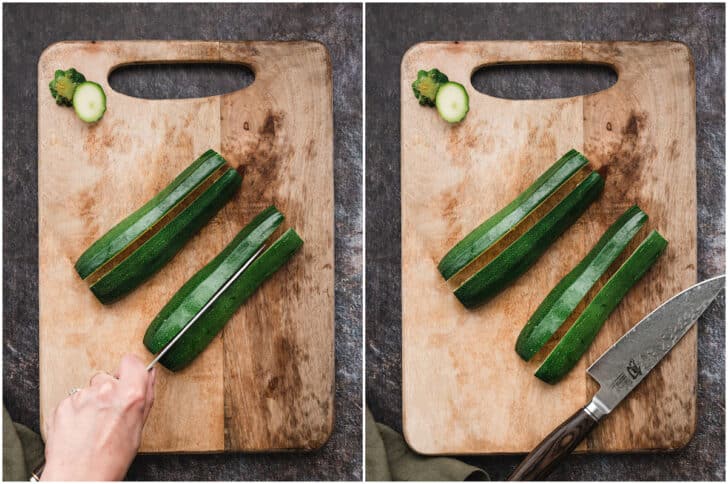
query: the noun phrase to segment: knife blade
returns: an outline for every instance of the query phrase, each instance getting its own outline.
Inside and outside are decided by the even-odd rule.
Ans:
[[[225,290],[237,280],[242,273],[246,270],[265,248],[264,244],[252,256],[211,298],[200,310],[182,329],[175,337],[171,340],[157,353],[152,361],[145,367],[149,372],[156,364],[195,323],[216,300],[223,294]]]
[[[710,305],[725,285],[725,274],[704,281],[690,287],[665,302],[645,317],[617,341],[588,368],[587,373],[600,384],[600,388],[589,404],[578,411],[552,432],[519,464],[507,480],[540,480],[545,478],[589,433],[604,416],[608,414],[627,397],[687,332]]]
[[[603,411],[608,414],[629,394],[689,330],[697,319],[709,306],[725,283],[725,276],[720,276],[702,282],[678,294],[656,309],[624,335],[587,369],[587,373],[600,385],[600,389],[593,399],[596,412]]]

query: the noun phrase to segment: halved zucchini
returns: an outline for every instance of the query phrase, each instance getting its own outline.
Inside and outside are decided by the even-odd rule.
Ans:
[[[606,320],[628,292],[641,278],[654,263],[669,244],[658,232],[653,230],[607,282],[585,309],[538,369],[535,376],[550,384],[555,384],[569,372],[587,350]]]
[[[572,190],[542,218],[535,220],[533,225],[504,249],[485,262],[474,274],[455,286],[454,293],[464,306],[471,308],[478,306],[494,296],[526,271],[545,251],[588,207],[600,194],[604,186],[604,179],[596,172],[592,172]]]
[[[516,352],[526,361],[530,360],[544,345],[570,316],[589,291],[606,272],[649,218],[638,206],[634,205],[627,210],[609,228],[583,260],[555,286],[531,317],[519,335],[516,345]]]
[[[549,168],[528,188],[509,204],[472,231],[453,247],[443,258],[439,263],[438,268],[443,277],[448,280],[476,259],[508,233],[511,232],[570,179],[588,164],[588,160],[576,150],[570,150]]]
[[[254,218],[233,240],[223,251],[184,284],[153,320],[144,335],[144,344],[151,353],[156,354],[183,329],[186,325],[200,310],[255,253],[283,221],[283,215],[272,205]],[[203,351],[234,313],[260,285],[294,255],[303,242],[293,229],[289,229],[255,260],[250,265],[200,317],[160,361],[166,367],[172,371],[178,371],[186,366]]]
[[[89,283],[92,291],[102,303],[110,303],[131,291],[170,260],[179,250],[232,196],[242,184],[242,178],[238,172],[227,167],[224,158],[212,150],[208,150],[179,175],[163,190],[143,206],[119,223],[91,245],[76,262],[75,269],[81,277]]]

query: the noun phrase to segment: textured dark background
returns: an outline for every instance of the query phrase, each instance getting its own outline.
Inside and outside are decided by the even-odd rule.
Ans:
[[[323,448],[313,453],[139,456],[128,473],[129,480],[355,480],[361,479],[362,440],[361,377],[361,226],[362,222],[361,89],[361,5],[224,4],[212,5],[188,4],[117,4],[3,5],[4,82],[3,86],[4,156],[3,232],[4,288],[3,311],[3,401],[12,417],[38,431],[37,164],[37,62],[42,49],[59,40],[199,39],[208,40],[319,40],[329,48],[333,64],[335,145],[336,369],[335,424],[333,436]],[[199,69],[157,69],[150,75],[134,71],[118,72],[113,81],[120,90],[150,96],[149,82],[159,83],[157,93],[167,98],[179,91],[179,80],[213,83],[212,89],[222,91],[237,88],[247,77],[232,67],[216,69],[212,81]],[[182,97],[210,94],[185,88]]]
[[[402,54],[416,42],[431,40],[675,40],[688,44],[695,59],[697,92],[698,265],[699,280],[725,272],[725,122],[724,111],[725,11],[723,5],[635,4],[436,4],[366,5],[366,147],[367,251],[366,280],[366,400],[376,419],[401,431],[401,359],[400,194],[399,76]],[[687,447],[671,454],[617,455],[573,455],[551,476],[555,480],[725,480],[725,298],[723,294],[699,322],[699,355],[698,421],[696,435]],[[516,97],[516,93],[544,96],[573,95],[573,89],[599,90],[609,84],[610,73],[595,72],[585,76],[581,82],[567,82],[570,70],[559,67],[542,69],[535,75],[524,70],[520,83],[513,85],[512,70],[502,69],[474,78],[475,86],[504,97]],[[504,479],[522,458],[517,456],[468,457],[467,462],[483,467],[495,479]]]

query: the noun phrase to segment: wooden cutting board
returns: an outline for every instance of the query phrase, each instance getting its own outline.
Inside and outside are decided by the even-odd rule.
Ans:
[[[72,387],[84,386],[96,371],[115,369],[123,353],[132,352],[148,362],[152,357],[141,344],[148,323],[184,282],[213,258],[258,211],[273,203],[286,215],[285,226],[295,228],[305,242],[302,250],[255,293],[193,365],[175,375],[159,367],[155,403],[143,435],[142,452],[203,452],[313,449],[325,443],[333,426],[334,363],[334,269],[332,75],[329,53],[322,44],[311,42],[230,42],[144,41],[136,42],[68,42],[51,45],[41,56],[38,68],[39,158],[39,361],[41,421]],[[72,266],[89,244],[154,195],[209,147],[218,151],[245,175],[240,192],[157,274],[124,299],[110,306],[99,304]],[[107,79],[110,71],[124,64],[161,62],[220,62],[246,64],[255,74],[255,81],[245,89],[223,95],[196,99],[150,100],[130,97],[111,90]],[[96,125],[86,125],[75,117],[73,110],[56,106],[47,88],[55,70],[73,66],[104,87],[108,97],[106,116]]]
[[[417,44],[404,55],[401,68],[402,149],[401,154],[402,266],[403,426],[408,443],[424,454],[525,453],[592,397],[598,387],[584,370],[637,321],[669,297],[696,282],[696,250],[695,99],[694,66],[687,46],[669,42],[645,43],[509,42],[438,42]],[[603,195],[518,281],[489,303],[476,310],[466,310],[449,291],[435,266],[451,246],[531,184],[545,169],[572,147],[583,152],[607,179]],[[636,202],[650,216],[649,229],[656,228],[670,241],[666,253],[612,314],[586,355],[562,383],[552,387],[532,376],[545,355],[527,364],[514,352],[516,338],[528,318],[556,283],[568,273],[624,210]],[[632,395],[598,427],[578,450],[592,452],[616,452],[674,449],[687,443],[696,428],[696,331],[694,327]],[[502,63],[538,63],[543,62],[581,62],[611,65],[618,74],[618,83],[603,91],[580,97],[539,100],[506,100],[481,94],[470,85],[471,74],[481,66]],[[418,69],[438,68],[468,88],[471,109],[463,124],[450,126],[438,117],[436,110],[419,107],[410,87]]]

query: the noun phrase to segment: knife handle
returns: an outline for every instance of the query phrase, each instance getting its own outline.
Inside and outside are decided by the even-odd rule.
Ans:
[[[531,451],[508,478],[507,481],[532,481],[545,479],[558,464],[575,449],[578,445],[591,431],[596,425],[598,421],[585,407],[579,410],[547,436],[535,449]]]

